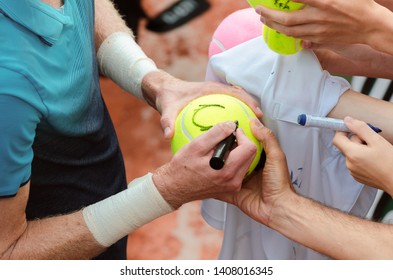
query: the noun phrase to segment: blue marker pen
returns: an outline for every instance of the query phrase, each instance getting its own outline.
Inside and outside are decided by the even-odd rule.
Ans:
[[[298,121],[297,119],[298,124],[302,125],[303,126],[307,126],[325,128],[334,129],[332,130],[340,131],[351,132],[350,131],[345,125],[344,121],[340,119],[337,119],[325,117],[318,117],[305,114],[302,114],[298,116]],[[372,129],[377,133],[383,132],[382,131],[382,130],[370,124],[367,125]]]

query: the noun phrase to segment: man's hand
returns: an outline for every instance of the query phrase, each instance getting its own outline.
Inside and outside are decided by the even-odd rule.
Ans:
[[[254,112],[258,118],[262,116],[262,113],[259,108],[257,103],[252,97],[239,87],[226,85],[224,84],[209,81],[205,82],[189,82],[178,79],[162,71],[147,74],[143,80],[142,85],[143,94],[148,103],[155,108],[161,113],[161,125],[166,138],[172,138],[174,131],[174,124],[177,116],[181,109],[185,106],[192,100],[203,95],[221,93],[231,95],[244,101]]]
[[[229,154],[224,166],[221,170],[215,170],[210,167],[209,162],[216,146],[219,142],[231,134],[236,128],[235,122],[225,122],[217,125],[193,140],[178,151],[169,163],[157,169],[153,174],[153,180],[157,188],[166,201],[175,209],[187,202],[209,198],[214,198],[225,193],[231,193],[238,192],[240,189],[249,167],[255,156],[257,149],[255,145],[244,133],[241,128],[236,129],[237,145]]]
[[[220,199],[235,205],[241,209],[246,214],[255,220],[269,226],[270,220],[274,214],[275,208],[279,205],[284,202],[293,191],[285,156],[271,130],[263,126],[256,118],[251,121],[251,128],[256,138],[263,143],[266,156],[266,161],[263,170],[254,173],[247,181],[239,192],[221,196]]]

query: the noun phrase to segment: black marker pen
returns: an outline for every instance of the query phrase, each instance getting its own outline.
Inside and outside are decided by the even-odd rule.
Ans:
[[[238,127],[238,121],[235,121],[236,127],[235,131],[230,135],[219,143],[216,148],[214,153],[209,163],[211,168],[215,169],[216,170],[221,170],[224,165],[227,155],[231,149],[236,140],[236,131]]]

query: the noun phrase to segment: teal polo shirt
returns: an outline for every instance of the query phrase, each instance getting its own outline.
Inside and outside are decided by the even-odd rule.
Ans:
[[[0,0],[0,197],[14,196],[20,187],[29,181],[32,171],[32,163],[34,155],[33,146],[38,128],[42,131],[50,131],[59,135],[74,137],[82,137],[97,128],[89,121],[97,115],[95,110],[102,111],[102,106],[94,88],[99,86],[93,80],[92,74],[96,74],[92,44],[94,40],[91,30],[94,30],[94,10],[93,1],[87,0],[80,1],[66,0],[62,12],[38,0]]]
[[[38,0],[0,0],[0,198],[14,196],[23,185],[30,180],[30,191],[26,209],[26,219],[31,220],[71,213],[108,197],[125,189],[127,185],[123,160],[116,133],[100,92],[99,77],[94,44],[94,0],[64,0],[64,11],[59,11]],[[126,236],[95,258],[100,259],[126,259]]]

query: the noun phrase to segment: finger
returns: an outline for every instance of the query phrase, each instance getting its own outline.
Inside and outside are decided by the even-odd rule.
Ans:
[[[164,135],[166,139],[170,139],[173,137],[174,133],[174,125],[177,115],[178,112],[173,111],[168,113],[164,111],[160,119],[161,127],[164,133]]]
[[[224,139],[234,132],[236,128],[236,124],[230,120],[226,122],[220,123],[214,126],[204,133],[192,140],[190,144],[192,144],[198,153],[205,155],[209,153],[216,148],[217,144]]]
[[[307,40],[302,40],[301,43],[302,48],[305,49],[312,49],[313,47],[313,43],[311,41]]]
[[[293,2],[302,3],[306,5],[308,5],[316,7],[320,7],[322,3],[323,5],[326,1],[324,0],[296,0],[292,0]]]
[[[349,138],[351,142],[361,144],[365,143],[355,134],[354,134]]]
[[[276,10],[268,8],[264,6],[257,6],[255,10],[259,15],[260,13],[262,23],[266,24],[270,27],[273,27],[271,26],[270,26],[273,22],[288,25],[297,25],[298,23],[292,19],[292,15],[288,15],[288,13],[281,10]]]
[[[248,105],[258,118],[262,117],[263,115],[258,103],[254,98],[243,89],[241,87],[237,86],[230,86],[229,89],[224,92],[224,94],[227,94],[237,98],[241,100]]]
[[[240,171],[246,173],[248,169],[255,157],[257,150],[256,145],[247,137],[242,129],[238,128],[236,132],[237,143],[237,147],[230,152],[227,161],[229,167],[231,164],[233,161],[235,166],[236,165],[235,169]]]
[[[362,121],[354,119],[350,117],[345,117],[344,120],[346,126],[355,134],[360,138],[362,142],[369,143],[374,139],[380,136],[374,132],[369,126],[368,124]]]
[[[305,49],[310,49],[317,50],[326,49],[331,50],[331,45],[327,44],[319,44],[315,42],[311,42],[313,41],[303,39],[301,43],[302,47]]]
[[[263,6],[259,6],[255,9],[258,14],[260,14],[262,23],[263,23],[274,29],[281,32],[283,28],[299,27],[303,25],[308,26],[311,24],[319,21],[318,10],[312,7],[308,7],[298,10],[288,12],[281,10],[277,10],[271,9]],[[316,33],[313,29],[309,28],[308,27],[306,35],[311,32]],[[281,29],[279,30],[275,28]]]
[[[345,155],[352,146],[352,143],[350,139],[348,137],[348,133],[346,132],[336,131],[335,135],[333,139],[333,144]]]
[[[282,156],[284,154],[283,153],[279,144],[272,131],[264,126],[258,119],[255,118],[250,121],[252,131],[255,137],[262,143],[267,157],[271,157],[275,154]]]

